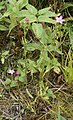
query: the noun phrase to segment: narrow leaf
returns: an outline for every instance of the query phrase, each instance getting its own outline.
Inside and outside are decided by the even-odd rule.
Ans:
[[[34,98],[33,97],[27,88],[26,91],[30,98]]]
[[[9,29],[3,25],[0,25],[0,29],[1,31],[5,31]]]

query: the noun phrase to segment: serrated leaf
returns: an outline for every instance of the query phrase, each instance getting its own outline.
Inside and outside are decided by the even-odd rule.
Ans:
[[[37,14],[37,9],[33,6],[30,4],[29,3],[26,7],[30,13],[31,13],[35,15]]]

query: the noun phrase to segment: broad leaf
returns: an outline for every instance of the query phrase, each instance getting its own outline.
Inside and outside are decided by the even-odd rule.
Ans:
[[[4,6],[0,6],[0,10],[4,9]]]
[[[18,84],[14,81],[12,81],[10,85],[10,87],[16,87],[17,85]]]
[[[56,17],[58,15],[54,13],[56,12],[49,11],[43,15],[46,15],[48,17]]]
[[[31,15],[31,13],[27,10],[21,10],[20,12],[19,10],[18,17],[26,17]]]
[[[28,44],[27,45],[27,50],[29,51],[33,51],[37,49],[37,50],[41,50],[42,48],[41,44],[39,43],[30,43]]]
[[[45,22],[49,23],[56,24],[56,21],[51,18],[49,18],[49,17],[45,15],[42,15],[38,17],[38,21],[41,22]]]
[[[16,0],[8,0],[10,4],[14,5],[15,7],[16,4]]]
[[[38,13],[39,15],[47,13],[49,11],[50,7],[49,7],[42,9],[38,11]]]
[[[29,4],[26,6],[26,7],[30,13],[34,14],[35,16],[37,13],[37,9],[33,6]]]
[[[20,9],[21,9],[28,4],[28,0],[18,0],[17,5],[19,8]]]
[[[27,14],[25,18],[20,21],[20,23],[28,24],[27,23],[25,19],[28,18],[30,24],[31,23],[38,21],[37,20],[37,18],[33,15],[29,15]]]
[[[38,39],[41,38],[43,31],[43,29],[42,24],[38,23],[33,23],[32,25],[32,29],[34,33]]]
[[[27,66],[28,70],[32,73],[30,74],[33,75],[33,73],[37,72],[36,71],[35,67],[36,69],[36,65],[35,61],[28,59],[27,62],[28,60]]]
[[[27,82],[27,80],[26,76],[20,76],[19,79],[20,82],[25,83]]]
[[[11,81],[8,77],[5,82],[4,80],[5,85],[9,85],[11,82]]]

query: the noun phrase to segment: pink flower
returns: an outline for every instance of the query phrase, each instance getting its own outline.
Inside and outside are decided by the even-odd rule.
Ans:
[[[56,16],[56,22],[61,24],[66,20],[62,19],[64,17],[62,16],[58,16],[60,17]]]
[[[17,70],[15,74],[18,75],[20,74]]]
[[[29,20],[28,17],[27,19],[26,17],[25,20],[28,24]]]
[[[10,69],[9,69],[8,73],[12,75],[16,72],[15,71]]]

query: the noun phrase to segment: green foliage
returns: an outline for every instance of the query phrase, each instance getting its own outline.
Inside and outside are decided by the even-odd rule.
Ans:
[[[62,10],[64,10],[68,8],[69,7],[73,7],[73,4],[71,3],[65,3],[63,6]]]
[[[13,0],[11,1],[9,0],[7,4],[7,11],[5,12],[4,13],[1,18],[1,20],[6,22],[6,19],[4,19],[8,17],[9,25],[10,23],[9,27],[9,33],[10,33],[12,29],[16,26],[18,26],[16,25],[20,22],[22,24],[26,24],[25,18],[28,18],[29,19],[29,23],[38,22],[46,22],[54,24],[56,23],[55,20],[54,20],[51,18],[48,17],[55,17],[56,15],[54,12],[48,11],[49,7],[47,8],[42,9],[38,11],[35,7],[30,4],[28,4],[28,0],[25,1],[21,0],[23,1],[17,0],[19,1]],[[0,30],[8,30],[8,28],[7,28],[3,26],[2,25]]]
[[[62,116],[60,114],[60,106],[58,106],[58,120],[67,120]]]
[[[3,51],[1,54],[1,61],[3,65],[5,63],[5,59],[7,59],[9,55],[9,51]]]
[[[23,109],[18,111],[20,111],[19,116],[17,115],[14,117],[21,117],[20,113],[31,110],[30,111],[36,114],[35,108],[39,105],[35,103],[40,99],[43,101],[41,103],[47,106],[49,103],[49,107],[46,107],[46,113],[45,110],[43,116],[45,116],[45,119],[47,114],[52,114],[50,115],[51,117],[53,113],[55,117],[51,119],[66,120],[63,116],[64,108],[62,113],[59,104],[58,108],[58,113],[57,111],[55,112],[56,109],[53,107],[58,104],[57,103],[58,98],[61,94],[63,87],[63,86],[60,87],[61,83],[62,85],[62,80],[67,83],[65,86],[65,88],[67,84],[71,85],[73,81],[73,28],[72,24],[73,18],[70,16],[69,18],[65,18],[65,22],[61,17],[59,11],[59,7],[57,11],[55,7],[58,3],[58,1],[53,0],[52,3],[54,2],[54,6],[53,4],[52,8],[50,2],[50,7],[45,7],[44,9],[41,5],[43,3],[45,4],[42,6],[45,6],[46,0],[38,0],[40,1],[35,0],[36,5],[35,6],[30,4],[27,0],[8,0],[0,2],[0,35],[2,34],[4,35],[8,33],[8,38],[0,38],[0,49],[1,47],[0,56],[0,90],[2,86],[2,88],[0,96],[1,99],[3,96],[4,88],[9,92],[9,96],[20,102],[25,105],[22,105]],[[73,4],[64,4],[63,8],[61,10],[62,12],[69,7],[73,7]],[[19,94],[14,91],[15,89],[19,90]],[[44,119],[41,115],[41,117],[37,119]],[[54,95],[60,90],[59,94]],[[56,14],[53,9],[54,7],[56,11]],[[40,3],[39,7],[35,7]],[[12,96],[10,92],[13,90]],[[63,22],[64,21],[63,25],[59,23]],[[11,68],[10,71],[8,71],[8,68]],[[20,91],[23,89],[23,92]],[[55,89],[57,89],[56,93]],[[64,95],[65,91],[63,91]],[[14,118],[12,119],[16,119],[18,118]],[[60,105],[62,102],[61,100]],[[56,18],[57,15],[57,20]],[[63,78],[60,77],[62,76]],[[55,109],[54,111],[52,110]],[[50,112],[47,111],[49,110]],[[9,115],[11,118],[10,114]],[[37,118],[32,118],[35,119]]]
[[[70,49],[69,51],[67,57],[65,61],[65,63],[62,68],[63,73],[65,78],[65,81],[69,84],[71,84],[73,81],[73,53],[72,55]]]
[[[70,28],[69,32],[70,44],[73,51],[73,32],[72,28]]]

